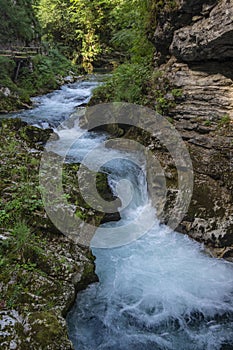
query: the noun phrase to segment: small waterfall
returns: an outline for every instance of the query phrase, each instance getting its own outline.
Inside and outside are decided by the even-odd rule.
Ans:
[[[130,235],[135,232],[125,232],[125,226],[132,230],[138,229],[129,225],[138,216],[140,211],[145,210],[142,222],[137,224],[147,225],[148,220],[153,220],[153,227],[144,235],[130,244],[118,248],[106,249],[93,248],[93,252],[96,257],[96,272],[99,278],[99,283],[90,286],[84,291],[78,294],[75,305],[67,317],[67,321],[70,337],[76,349],[83,350],[91,349],[116,350],[132,349],[145,350],[169,349],[178,350],[220,350],[224,344],[233,344],[233,274],[232,264],[211,258],[205,255],[200,244],[193,241],[187,237],[175,232],[170,232],[166,226],[162,226],[151,214],[150,202],[147,193],[147,187],[145,178],[139,168],[126,160],[110,164],[112,173],[109,178],[109,182],[115,192],[116,183],[123,178],[129,179],[135,191],[129,206],[121,212],[122,219],[118,222],[104,224],[111,230],[114,226],[122,227],[125,235]]]

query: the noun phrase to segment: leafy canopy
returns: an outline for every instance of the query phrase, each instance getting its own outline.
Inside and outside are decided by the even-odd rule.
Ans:
[[[149,1],[145,0],[39,0],[36,9],[38,18],[43,28],[46,40],[54,41],[59,44],[65,54],[72,58],[75,63],[82,64],[86,71],[91,71],[93,63],[102,55],[111,53],[117,50],[129,57],[134,57],[135,62],[141,57],[147,57],[152,51],[152,46],[148,41],[146,35],[146,21],[149,11]]]

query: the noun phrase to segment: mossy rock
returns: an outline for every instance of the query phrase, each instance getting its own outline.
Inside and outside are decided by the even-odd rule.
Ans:
[[[11,119],[1,119],[0,122],[0,127],[4,129],[5,130],[14,131],[18,131],[19,129],[27,126],[27,123],[18,118],[15,118]]]
[[[29,316],[29,323],[31,327],[31,331],[33,336],[33,342],[39,344],[40,348],[44,350],[49,348],[54,349],[72,349],[72,347],[69,340],[68,341],[68,336],[64,337],[64,329],[58,321],[57,316],[53,311],[45,311],[43,312],[35,312]],[[63,343],[61,345],[61,338]]]
[[[36,144],[37,143],[45,144],[48,140],[53,132],[53,130],[51,129],[46,129],[44,130],[33,126],[27,125],[20,129],[19,135],[21,139],[26,141],[32,146]]]

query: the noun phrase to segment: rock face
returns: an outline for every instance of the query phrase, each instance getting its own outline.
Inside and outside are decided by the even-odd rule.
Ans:
[[[171,86],[182,91],[182,95],[178,102],[165,115],[172,119],[173,124],[180,133],[188,146],[193,163],[195,179],[193,195],[189,211],[178,229],[209,245],[218,256],[230,258],[233,254],[233,141],[233,17],[233,2],[229,0],[201,0],[197,1],[187,0],[181,0],[173,2],[164,1],[164,5],[160,8],[155,4],[153,23],[157,24],[151,39],[154,43],[157,50],[155,57],[156,69],[162,72],[163,79],[169,82]],[[165,157],[151,139],[150,147],[159,158],[163,160],[166,168]]]
[[[152,26],[155,26],[155,32],[151,36],[157,50],[157,55],[156,60],[164,62],[169,54],[169,50],[171,45],[173,41],[175,31],[181,28],[185,28],[187,26],[192,24],[208,15],[210,11],[217,2],[216,0],[175,0],[177,1],[169,0],[159,1],[161,2],[154,1],[154,4],[151,18]]]
[[[77,291],[83,289],[90,283],[96,281],[93,261],[90,252],[83,250],[66,238],[62,236],[54,235],[47,235],[46,240],[46,247],[43,247],[43,254],[37,255],[31,249],[31,259],[24,263],[18,261],[17,265],[22,265],[15,268],[11,276],[6,276],[2,270],[1,275],[1,282],[0,287],[1,291],[0,320],[1,348],[5,350],[14,349],[20,350],[41,349],[65,349],[63,350],[73,349],[72,345],[68,338],[66,327],[66,323],[64,317],[74,301]]]
[[[233,66],[232,62],[233,54],[233,2],[228,0],[214,1],[201,0],[203,1],[182,0],[184,1],[177,1],[175,7],[163,7],[156,15],[156,22],[157,24],[153,39],[157,52],[155,59],[159,70],[163,71],[172,84],[183,90],[183,99],[181,111],[179,110],[180,106],[176,106],[174,114],[176,116],[180,114],[187,118],[194,116],[216,117],[216,119],[226,114],[228,114],[233,117]]]
[[[95,271],[94,258],[88,248],[84,248],[77,245],[70,239],[57,230],[47,216],[42,203],[38,180],[40,160],[44,144],[51,134],[51,130],[43,130],[30,126],[18,119],[1,120],[0,127],[0,146],[1,150],[0,171],[0,191],[1,195],[0,202],[0,331],[0,348],[4,350],[15,349],[19,350],[72,349],[72,345],[68,338],[65,319],[64,318],[73,304],[78,291],[85,288],[90,283],[97,281]],[[76,179],[79,164],[67,164],[64,168],[64,193],[68,195],[78,215],[82,214],[83,218],[97,225],[103,219],[104,213],[96,213],[85,206],[79,192]],[[97,187],[101,193],[109,198],[111,194],[104,174],[99,174]]]
[[[180,60],[190,62],[208,60],[218,60],[231,59],[233,55],[233,40],[232,42],[233,34],[233,2],[228,0],[224,0],[218,2],[209,13],[208,17],[206,19],[203,11],[201,12],[201,16],[193,18],[194,23],[193,23],[174,32],[173,39],[170,49],[171,53]]]

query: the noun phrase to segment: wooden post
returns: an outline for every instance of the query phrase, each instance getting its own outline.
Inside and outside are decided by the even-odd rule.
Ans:
[[[16,72],[14,78],[14,80],[16,83],[18,76],[21,65],[21,62],[23,61],[19,60],[17,66]]]

